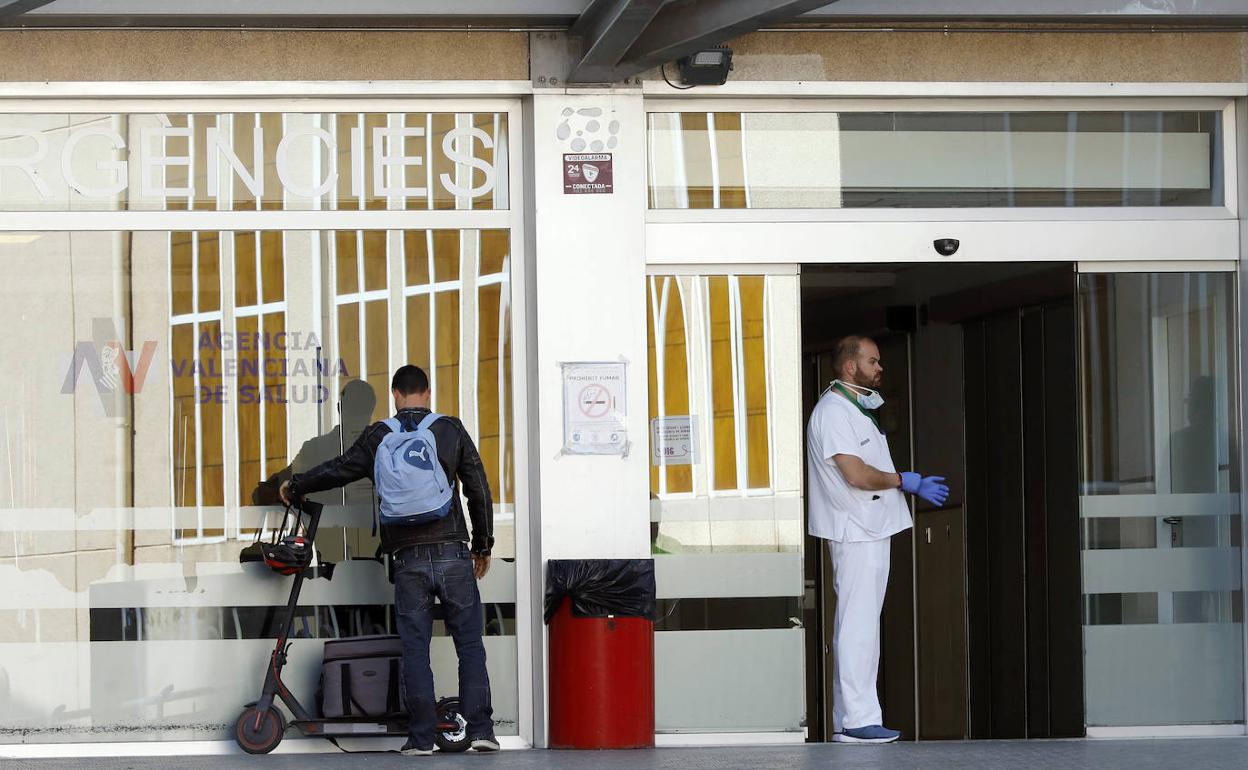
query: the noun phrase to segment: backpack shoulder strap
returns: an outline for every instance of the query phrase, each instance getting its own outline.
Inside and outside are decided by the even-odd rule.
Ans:
[[[403,427],[399,420],[392,418],[386,418],[381,421],[384,424],[394,433],[399,433],[403,432]]]
[[[423,430],[428,428],[436,421],[442,417],[442,415],[432,412],[422,419],[417,428],[417,430]]]

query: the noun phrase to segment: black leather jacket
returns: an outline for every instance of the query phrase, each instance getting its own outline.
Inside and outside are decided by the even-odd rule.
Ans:
[[[444,416],[429,427],[437,441],[438,458],[455,489],[452,511],[444,518],[424,525],[408,526],[380,526],[382,551],[391,553],[409,545],[470,540],[457,490],[461,487],[466,498],[472,523],[471,551],[475,554],[489,554],[494,541],[493,532],[492,500],[487,478],[476,447],[459,418]],[[333,458],[291,478],[290,493],[293,497],[340,487],[365,477],[372,481],[376,451],[382,440],[391,430],[382,421],[367,427],[353,445],[337,458]],[[413,426],[430,412],[427,408],[407,408],[394,415],[400,421]]]

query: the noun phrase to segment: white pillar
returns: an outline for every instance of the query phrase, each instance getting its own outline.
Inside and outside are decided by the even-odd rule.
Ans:
[[[555,91],[534,95],[532,129],[534,196],[532,317],[536,317],[536,400],[539,412],[536,458],[539,474],[534,507],[541,518],[541,560],[555,558],[644,558],[649,556],[647,352],[645,308],[645,115],[641,93],[623,91],[570,94]],[[561,362],[627,361],[627,429],[632,447],[626,457],[563,455],[563,399]],[[602,151],[612,154],[613,193],[564,194],[563,153]]]

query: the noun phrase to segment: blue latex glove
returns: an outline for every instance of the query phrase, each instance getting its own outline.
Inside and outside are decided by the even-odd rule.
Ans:
[[[944,482],[944,477],[932,476],[923,477],[920,473],[910,472],[904,472],[900,474],[902,480],[901,489],[905,492],[917,496],[935,506],[942,506],[948,498],[949,488]]]

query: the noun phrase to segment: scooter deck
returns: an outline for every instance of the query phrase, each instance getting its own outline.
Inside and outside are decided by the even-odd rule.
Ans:
[[[313,737],[332,735],[391,735],[402,736],[408,734],[406,720],[319,719],[294,721],[290,723],[306,736]]]

